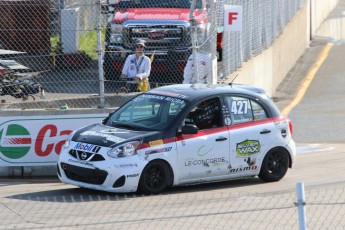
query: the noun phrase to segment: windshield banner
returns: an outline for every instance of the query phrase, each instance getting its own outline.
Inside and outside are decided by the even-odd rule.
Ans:
[[[13,117],[0,117],[0,166],[38,166],[55,165],[64,143],[68,137],[74,130],[93,123],[100,122],[109,114],[77,114],[79,115],[39,116],[32,116],[23,118],[23,116]]]

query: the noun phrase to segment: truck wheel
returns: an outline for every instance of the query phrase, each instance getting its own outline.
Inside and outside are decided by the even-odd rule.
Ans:
[[[141,176],[139,183],[139,188],[142,193],[147,194],[155,194],[160,193],[166,189],[170,184],[171,179],[171,175],[169,167],[164,161],[153,161],[148,164],[144,169]]]
[[[284,177],[288,169],[289,165],[289,158],[288,154],[285,150],[277,148],[270,150],[266,155],[263,161],[259,175],[260,179],[266,182],[273,182],[278,181]]]

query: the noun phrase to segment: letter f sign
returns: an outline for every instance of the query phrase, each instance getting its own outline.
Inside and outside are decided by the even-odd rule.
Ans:
[[[237,20],[238,12],[229,12],[228,19],[228,24],[231,25],[232,25],[234,20]]]
[[[224,5],[224,31],[228,31],[230,32],[237,31],[241,31],[242,29],[242,6],[226,5]]]

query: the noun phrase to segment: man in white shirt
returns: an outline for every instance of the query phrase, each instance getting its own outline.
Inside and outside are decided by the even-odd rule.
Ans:
[[[127,87],[131,93],[137,91],[138,84],[140,80],[144,79],[149,77],[151,69],[151,63],[149,57],[148,57],[144,55],[145,41],[140,39],[138,39],[135,44],[135,54],[132,54],[128,56],[125,62],[124,66],[122,70],[121,78],[127,80]]]

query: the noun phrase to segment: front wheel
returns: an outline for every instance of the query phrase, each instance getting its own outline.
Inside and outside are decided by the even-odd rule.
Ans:
[[[165,162],[161,161],[153,161],[148,164],[143,171],[143,172],[140,179],[139,186],[140,191],[144,193],[145,194],[155,194],[160,193],[166,189],[169,186],[171,178],[171,174],[169,168],[169,167]]]
[[[259,175],[260,179],[266,182],[273,182],[281,180],[285,175],[288,169],[289,165],[289,158],[288,154],[286,150],[280,149],[273,149],[267,153],[263,161]]]

